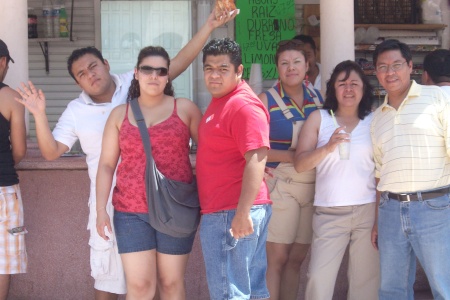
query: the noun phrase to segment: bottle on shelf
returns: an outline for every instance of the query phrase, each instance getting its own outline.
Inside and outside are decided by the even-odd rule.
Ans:
[[[37,26],[37,16],[34,12],[34,9],[32,8],[28,8],[28,38],[36,38],[38,37]]]
[[[53,28],[52,15],[51,17],[52,11],[52,4],[51,0],[43,0],[42,7],[42,15],[43,23],[42,21],[43,27],[43,34],[45,38],[52,38],[53,36]]]
[[[53,2],[52,9],[51,18],[52,16],[53,32],[53,37],[55,37],[55,38],[60,36],[60,26],[59,22],[60,18],[60,7],[58,3],[60,1],[56,1],[54,0]]]
[[[65,8],[64,0],[60,0],[59,3],[60,8],[59,21],[59,36],[62,37],[68,37],[69,35],[67,19],[67,12]]]

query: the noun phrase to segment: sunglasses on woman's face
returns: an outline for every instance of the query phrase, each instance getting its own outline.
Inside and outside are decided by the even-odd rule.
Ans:
[[[293,39],[289,40],[283,40],[278,43],[279,48],[281,46],[285,46],[289,44],[293,44],[295,45],[302,46],[306,44],[301,41],[296,39]]]
[[[154,73],[152,72],[155,72],[157,76],[167,76],[168,74],[168,69],[163,67],[157,68],[151,66],[143,65],[138,68],[141,73],[145,75],[150,75]]]

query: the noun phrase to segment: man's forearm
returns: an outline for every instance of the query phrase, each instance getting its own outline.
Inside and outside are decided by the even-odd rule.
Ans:
[[[170,77],[172,80],[179,76],[183,72],[184,72],[198,55],[212,32],[216,28],[209,22],[205,22],[205,23],[189,42],[186,44],[172,60],[170,68]]]
[[[42,116],[35,117],[36,134],[39,148],[43,157],[48,160],[53,160],[59,158],[61,154],[68,150],[67,146],[65,150],[63,146],[58,146],[58,142],[54,138],[50,129],[47,117],[44,113]]]
[[[262,148],[250,153],[246,154],[246,164],[243,175],[242,186],[241,192],[237,209],[237,213],[243,213],[248,214],[259,192],[264,175],[264,171],[267,158],[267,148]]]

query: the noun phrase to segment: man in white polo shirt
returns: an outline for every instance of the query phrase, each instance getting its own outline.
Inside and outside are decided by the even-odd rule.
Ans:
[[[34,116],[39,147],[43,156],[48,160],[56,159],[69,150],[78,139],[86,156],[91,184],[89,204],[90,210],[88,229],[90,233],[89,244],[91,248],[91,274],[95,280],[95,300],[102,300],[117,299],[119,294],[126,294],[126,287],[123,270],[115,239],[111,235],[109,241],[103,240],[98,234],[96,228],[96,193],[95,189],[97,169],[101,150],[101,144],[104,127],[111,110],[118,105],[125,103],[133,75],[133,71],[120,75],[110,74],[108,61],[104,59],[99,50],[93,47],[74,50],[67,63],[69,73],[83,90],[79,97],[68,104],[52,133],[49,127],[45,109],[45,97],[42,91],[37,92],[31,82],[29,88],[24,86],[21,92],[22,100],[19,101],[24,104]],[[169,77],[173,80],[187,68],[197,56],[213,30],[234,18],[237,14],[231,14],[227,11],[222,12],[222,17],[217,20],[213,11],[206,22],[199,31],[177,55],[171,61],[169,72]],[[106,208],[112,219],[113,213],[111,195]]]
[[[381,269],[381,284],[379,292],[379,300],[413,299],[413,284],[415,280],[416,256],[424,269],[435,299],[450,299],[450,201],[449,196],[450,174],[450,100],[439,87],[420,85],[410,78],[413,64],[410,50],[407,45],[396,40],[387,40],[377,46],[373,55],[373,60],[379,82],[387,91],[384,103],[375,111],[371,129],[376,172],[378,211],[378,223],[375,223],[372,235],[372,243],[379,249]]]
[[[423,65],[424,70],[422,76],[422,83],[428,85],[436,85],[443,89],[450,97],[450,50],[444,49],[438,49],[432,52],[431,52],[425,56],[424,60]]]

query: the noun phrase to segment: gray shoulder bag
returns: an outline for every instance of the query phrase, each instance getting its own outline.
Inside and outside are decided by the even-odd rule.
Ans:
[[[146,165],[146,191],[148,206],[150,225],[157,230],[168,235],[181,238],[190,236],[196,232],[200,219],[200,208],[197,187],[195,177],[192,183],[186,183],[166,178],[157,168],[151,153],[151,146],[149,133],[137,99],[136,98],[129,101],[142,138],[147,160]]]

